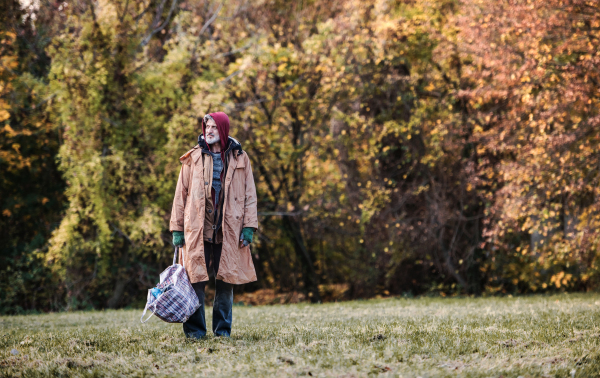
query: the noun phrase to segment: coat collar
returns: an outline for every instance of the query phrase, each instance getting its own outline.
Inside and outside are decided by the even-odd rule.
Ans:
[[[243,152],[242,147],[239,141],[229,135],[225,150],[225,155],[231,151],[237,151],[237,155],[235,153],[234,156],[242,155]],[[201,134],[198,138],[198,145],[203,153],[208,153],[209,149],[208,145],[205,140],[204,136]]]
[[[203,153],[208,155],[209,151],[208,145],[206,142],[203,135],[198,136],[198,145],[195,146],[193,151],[192,156],[194,163],[196,163]],[[243,153],[242,147],[239,141],[234,138],[230,136],[228,139],[227,148],[226,146],[225,155],[226,155],[230,152],[232,152],[235,158]]]

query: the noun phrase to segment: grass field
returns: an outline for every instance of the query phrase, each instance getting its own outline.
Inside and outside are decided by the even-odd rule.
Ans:
[[[188,341],[183,336],[180,324],[166,324],[155,318],[143,325],[138,322],[141,311],[131,310],[64,313],[22,316],[0,317],[0,375],[8,377],[67,376],[239,376],[252,377],[271,376],[356,377],[369,375],[415,377],[463,376],[468,377],[516,377],[520,376],[599,377],[600,370],[600,294],[573,294],[569,295],[508,298],[448,299],[436,298],[371,300],[313,305],[305,304],[251,307],[234,306],[234,332],[230,339],[210,337],[200,341]],[[206,314],[210,320],[211,308]]]

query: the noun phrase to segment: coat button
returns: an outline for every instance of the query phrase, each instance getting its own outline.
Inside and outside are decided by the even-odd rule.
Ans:
[[[211,242],[212,240],[212,238],[209,238],[208,241]]]
[[[236,216],[236,219],[239,219],[239,216]]]
[[[233,199],[236,201],[237,201],[237,198]]]
[[[205,181],[205,185],[208,185],[210,183],[206,182]]]
[[[212,210],[209,209],[208,212],[209,214],[212,213]]]

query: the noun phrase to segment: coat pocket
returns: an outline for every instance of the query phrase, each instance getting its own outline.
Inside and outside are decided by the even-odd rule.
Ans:
[[[233,215],[235,224],[240,224],[243,222],[244,210],[244,197],[236,197],[234,201],[235,204],[234,209],[234,213]]]

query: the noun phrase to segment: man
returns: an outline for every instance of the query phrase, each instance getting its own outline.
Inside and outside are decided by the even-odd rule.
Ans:
[[[229,136],[229,118],[224,112],[216,112],[205,116],[202,121],[202,133],[198,138],[198,144],[180,158],[182,165],[175,193],[170,223],[174,245],[183,247],[180,257],[200,302],[201,306],[182,326],[186,337],[198,339],[206,335],[205,312],[204,308],[205,286],[210,277],[216,277],[216,290],[213,308],[212,331],[217,336],[230,336],[232,323],[233,285],[257,281],[249,247],[258,226],[256,189],[248,156],[238,141]]]

